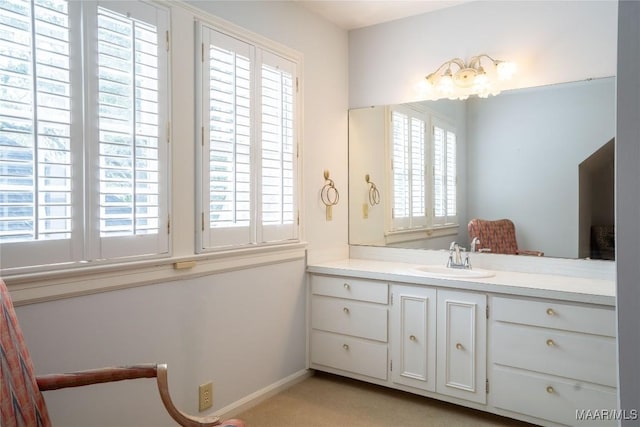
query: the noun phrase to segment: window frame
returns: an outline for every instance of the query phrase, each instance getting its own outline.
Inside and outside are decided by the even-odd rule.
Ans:
[[[171,159],[169,126],[171,115],[171,53],[168,42],[171,19],[169,8],[155,2],[139,1],[108,1],[80,2],[68,1],[71,109],[70,120],[72,220],[70,238],[50,241],[36,240],[17,242],[7,242],[0,244],[1,266],[4,276],[76,269],[121,263],[131,263],[163,258],[171,256],[169,225],[171,205]],[[159,81],[161,98],[158,102],[160,131],[158,147],[161,152],[158,167],[160,185],[160,209],[158,217],[161,222],[151,252],[148,244],[141,244],[140,235],[120,236],[116,238],[105,239],[100,237],[98,207],[94,200],[100,173],[97,158],[99,154],[98,138],[98,122],[92,122],[96,117],[99,101],[97,95],[97,58],[93,61],[86,60],[97,51],[97,16],[98,6],[123,15],[130,11],[144,22],[155,20],[159,52],[158,67],[162,76]],[[167,49],[164,49],[166,31]]]
[[[196,62],[195,92],[196,118],[196,166],[195,177],[196,185],[195,252],[201,254],[224,252],[236,252],[254,248],[266,249],[298,244],[302,243],[302,227],[300,222],[302,199],[302,110],[303,106],[302,75],[303,70],[302,55],[296,51],[253,33],[217,19],[197,19],[195,24]],[[207,56],[205,42],[209,39],[204,31],[212,31],[249,46],[252,54],[251,62],[252,78],[251,111],[252,116],[251,139],[251,148],[254,156],[261,151],[261,108],[255,107],[262,99],[259,68],[265,63],[262,56],[270,56],[289,63],[294,67],[293,80],[294,121],[293,126],[293,173],[294,187],[293,196],[294,216],[291,226],[264,225],[260,216],[262,200],[261,195],[261,167],[262,156],[251,159],[251,216],[247,240],[234,242],[234,230],[229,228],[216,230],[217,234],[229,233],[231,237],[220,245],[215,245],[207,221],[209,193],[209,183],[205,179],[208,174],[208,144],[205,117],[206,107],[208,105],[205,70],[209,67],[204,63]],[[278,227],[289,229],[291,238],[270,240],[274,230],[276,236],[282,235]]]

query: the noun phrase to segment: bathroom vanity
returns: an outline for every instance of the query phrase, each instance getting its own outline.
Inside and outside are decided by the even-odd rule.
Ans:
[[[616,409],[617,373],[615,303],[615,282],[608,278],[476,269],[468,272],[440,269],[441,264],[430,265],[366,259],[350,259],[309,265],[309,364],[311,368],[394,388],[541,425],[616,425],[616,421],[608,421],[592,416],[595,411]]]

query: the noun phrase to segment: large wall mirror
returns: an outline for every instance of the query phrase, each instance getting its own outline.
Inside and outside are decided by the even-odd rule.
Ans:
[[[447,249],[452,241],[469,246],[467,224],[472,218],[491,219],[509,218],[514,222],[519,248],[541,251],[549,257],[613,259],[614,189],[615,77],[508,91],[486,99],[428,101],[402,106],[423,112],[428,121],[433,118],[452,124],[456,137],[456,226],[419,227],[415,229],[393,230],[391,151],[393,126],[390,113],[398,106],[380,106],[351,110],[349,114],[349,240],[352,245],[388,246],[421,249]],[[378,190],[379,200],[372,197],[372,188]]]

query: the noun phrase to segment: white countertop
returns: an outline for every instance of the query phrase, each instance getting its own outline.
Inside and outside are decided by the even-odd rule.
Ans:
[[[547,298],[567,301],[591,303],[611,306],[615,306],[615,281],[602,279],[575,277],[547,274],[542,274],[492,270],[496,274],[491,277],[479,278],[453,278],[431,277],[418,271],[419,264],[350,258],[341,260],[310,264],[306,270],[311,273],[348,276],[352,277],[453,288],[511,295]]]

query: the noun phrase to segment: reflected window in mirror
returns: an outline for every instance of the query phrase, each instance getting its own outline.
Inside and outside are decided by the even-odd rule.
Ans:
[[[446,121],[426,111],[409,105],[391,107],[391,137],[388,147],[391,164],[390,184],[392,205],[390,215],[391,219],[387,234],[402,233],[421,230],[431,230],[435,227],[454,227],[458,225],[457,215],[456,138],[455,128]]]

